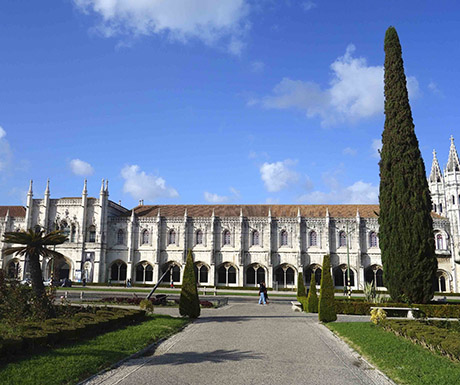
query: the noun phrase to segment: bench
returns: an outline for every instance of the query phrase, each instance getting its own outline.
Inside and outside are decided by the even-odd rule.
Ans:
[[[291,307],[293,311],[298,311],[302,312],[302,304],[300,302],[296,301],[291,301],[291,303],[292,307]]]
[[[375,307],[371,307],[370,309],[382,309],[385,311],[406,311],[407,313],[407,318],[410,319],[414,319],[414,313],[415,311],[419,311],[419,308],[398,307],[390,307],[379,306]]]

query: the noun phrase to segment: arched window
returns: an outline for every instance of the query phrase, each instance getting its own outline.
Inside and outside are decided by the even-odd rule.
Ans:
[[[203,242],[203,234],[201,230],[197,230],[196,233],[196,244],[202,244]]]
[[[447,275],[444,271],[440,270],[438,270],[436,276],[436,277],[433,282],[433,285],[435,292],[446,292],[448,287],[448,280]]]
[[[170,230],[169,233],[168,239],[168,243],[169,245],[176,244],[176,234],[175,230]]]
[[[443,244],[443,239],[442,234],[438,233],[436,236],[436,249],[438,250],[442,250],[444,249]]]
[[[7,273],[7,277],[11,279],[19,279],[20,275],[20,265],[18,260],[13,260],[8,264]]]
[[[343,247],[346,246],[346,242],[347,243],[345,231],[340,231],[339,234],[339,247]]]
[[[93,225],[89,227],[88,232],[88,242],[94,243],[95,241],[96,243],[96,229],[94,225]]]
[[[195,276],[198,283],[199,284],[208,283],[208,272],[209,270],[207,266],[203,264],[195,264],[194,268],[195,272]]]
[[[141,244],[148,244],[149,242],[149,232],[146,228],[142,233],[141,242]]]
[[[225,230],[223,233],[223,245],[230,245],[231,241],[231,235],[229,230]]]
[[[255,229],[252,233],[252,244],[253,246],[258,245],[259,245],[259,232],[256,230]]]
[[[373,284],[375,288],[380,287],[384,287],[383,280],[383,271],[381,267],[377,265],[373,265],[371,266],[370,266],[365,269],[364,274],[365,282]]]
[[[180,276],[181,272],[179,266],[175,264],[174,263],[172,267],[163,279],[163,282],[170,283],[171,281],[176,282],[180,282]],[[163,274],[170,266],[170,264],[165,264],[162,270]]]
[[[232,284],[236,284],[236,268],[227,262],[226,264],[221,265],[218,270],[218,283],[227,285]]]
[[[317,233],[315,231],[311,231],[309,234],[309,245],[312,246],[317,246]]]
[[[136,267],[136,281],[145,283],[146,282],[152,282],[153,280],[153,268],[149,263],[145,262],[143,263],[139,263]]]
[[[346,265],[342,265],[334,268],[333,271],[334,281],[334,285],[339,287],[348,286],[348,270]],[[354,272],[350,267],[349,271],[350,277],[350,286],[354,286]]]
[[[127,276],[127,264],[121,261],[117,261],[112,264],[110,271],[110,277],[111,281],[125,281]]]
[[[377,247],[377,235],[376,233],[372,231],[369,235],[369,243],[370,247]]]
[[[124,244],[124,231],[121,229],[119,229],[117,235],[117,244],[120,245]]]
[[[317,265],[312,265],[307,269],[306,268],[305,273],[304,275],[306,283],[307,286],[311,284],[311,278],[312,272],[314,275],[315,283],[316,285],[320,285],[321,280],[321,276],[322,268]]]
[[[288,234],[286,230],[282,230],[280,235],[281,241],[281,246],[287,246],[288,244]]]
[[[290,285],[294,285],[294,279],[295,273],[294,269],[286,265],[280,265],[275,271],[275,281],[278,283],[279,287],[287,287]]]
[[[76,240],[76,227],[77,226],[73,225],[71,226],[70,241],[71,242],[75,242]]]
[[[266,281],[265,278],[265,270],[263,267],[256,265],[251,265],[253,266],[249,266],[246,270],[246,283],[252,285],[259,284]]]

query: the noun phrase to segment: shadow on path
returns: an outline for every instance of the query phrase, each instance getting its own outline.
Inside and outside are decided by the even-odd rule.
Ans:
[[[261,354],[249,351],[229,350],[218,349],[213,351],[205,352],[193,352],[168,353],[155,356],[155,360],[151,360],[148,364],[153,366],[162,365],[174,365],[174,366],[187,364],[220,363],[230,361],[239,361],[251,359],[255,359],[259,360],[263,358]]]

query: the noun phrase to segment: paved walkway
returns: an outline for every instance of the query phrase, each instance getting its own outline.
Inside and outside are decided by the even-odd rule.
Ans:
[[[152,356],[138,358],[126,362],[118,368],[98,376],[86,383],[90,385],[128,385],[139,384],[210,385],[291,384],[340,385],[373,384],[391,384],[391,382],[361,359],[322,325],[318,323],[316,317],[292,311],[289,304],[275,303],[265,306],[258,305],[254,303],[240,302],[218,309],[206,309],[198,320],[160,345]],[[164,309],[170,312],[178,309]]]

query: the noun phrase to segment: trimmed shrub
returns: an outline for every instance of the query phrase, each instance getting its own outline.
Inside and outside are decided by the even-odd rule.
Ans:
[[[154,311],[154,307],[152,302],[151,301],[147,299],[144,299],[140,302],[139,307],[140,305],[140,309],[145,310],[148,312],[152,312]]]
[[[316,290],[315,274],[313,273],[311,274],[310,289],[307,298],[307,308],[304,310],[311,313],[318,313],[318,298]]]
[[[319,317],[320,322],[331,322],[336,320],[337,318],[334,301],[334,288],[331,273],[330,259],[330,255],[325,255],[323,261],[323,265],[321,277],[320,294],[318,311]]]
[[[186,263],[184,270],[183,280],[179,303],[179,311],[182,316],[187,316],[190,318],[194,319],[199,317],[201,309],[198,295],[196,279],[193,262],[192,253],[190,249],[188,252]]]
[[[297,293],[297,297],[306,297],[306,289],[304,283],[303,277],[303,273],[299,271],[298,276],[298,280]]]
[[[297,298],[299,302],[300,302],[302,306],[302,310],[306,312],[307,312],[307,297],[303,296],[305,297],[299,297]]]

